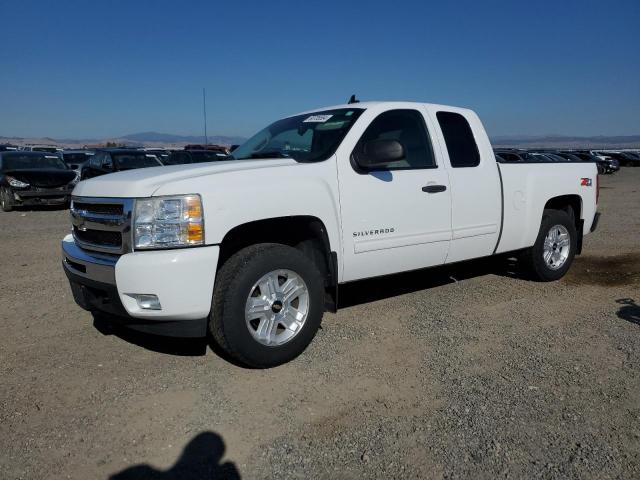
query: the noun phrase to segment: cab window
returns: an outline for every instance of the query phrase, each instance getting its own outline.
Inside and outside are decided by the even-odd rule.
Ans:
[[[451,166],[455,168],[475,167],[479,165],[480,161],[479,151],[470,126],[468,122],[464,116],[459,113],[439,111],[436,115],[445,140]]]
[[[376,117],[367,128],[354,149],[353,157],[357,165],[365,165],[363,158],[366,154],[367,145],[371,145],[371,142],[383,140],[392,140],[397,142],[402,146],[404,154],[403,158],[397,159],[375,167],[375,170],[398,170],[435,168],[436,166],[430,139],[422,114],[418,110],[404,109],[386,111]]]

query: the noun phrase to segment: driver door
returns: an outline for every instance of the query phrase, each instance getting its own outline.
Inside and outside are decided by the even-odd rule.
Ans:
[[[372,119],[347,157],[342,149],[338,158],[340,198],[343,232],[343,263],[342,282],[443,264],[447,255],[451,239],[451,200],[448,173],[443,163],[436,160],[430,134],[429,119],[422,110],[412,109],[385,110]],[[368,168],[358,163],[367,145],[379,140],[394,140],[402,144],[404,157]]]

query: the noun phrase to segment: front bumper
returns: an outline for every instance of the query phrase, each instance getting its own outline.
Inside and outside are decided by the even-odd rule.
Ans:
[[[138,252],[117,256],[89,253],[77,246],[71,234],[62,240],[62,265],[69,279],[76,303],[86,310],[103,312],[125,318],[132,328],[143,325],[139,330],[155,330],[151,332],[176,336],[204,336],[206,332],[206,320],[210,311],[219,250],[219,246],[210,246],[180,249]],[[157,295],[161,305],[161,310],[144,310],[133,296],[134,294]],[[190,334],[191,329],[200,334]],[[170,333],[163,333],[169,327]]]
[[[18,205],[53,205],[66,203],[70,202],[72,192],[73,188],[59,188],[55,189],[30,189],[20,190],[16,189],[12,191],[14,202]]]

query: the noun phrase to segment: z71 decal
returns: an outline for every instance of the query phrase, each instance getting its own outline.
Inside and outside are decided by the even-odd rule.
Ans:
[[[592,186],[592,179],[590,178],[581,178],[581,186]]]

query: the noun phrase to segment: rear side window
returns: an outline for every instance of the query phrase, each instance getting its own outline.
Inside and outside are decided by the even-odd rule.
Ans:
[[[466,119],[461,114],[450,112],[437,112],[436,115],[441,129],[443,133],[450,160],[451,166],[455,168],[470,167],[478,166],[480,162],[480,154],[471,129]]]

